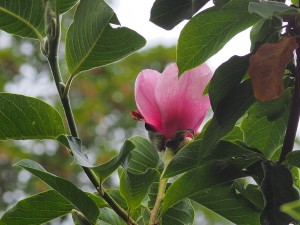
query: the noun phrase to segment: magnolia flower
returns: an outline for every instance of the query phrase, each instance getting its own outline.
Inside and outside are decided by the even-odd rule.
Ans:
[[[136,79],[135,88],[135,98],[138,109],[138,111],[133,114],[136,119],[143,120],[151,130],[159,133],[167,139],[171,139],[175,137],[176,133],[183,130],[190,130],[196,133],[203,121],[210,105],[210,103],[208,95],[202,95],[205,88],[212,76],[212,72],[206,64],[201,65],[193,69],[186,72],[178,78],[178,69],[176,64],[171,64],[164,70],[162,74],[157,71],[148,69],[141,71]]]

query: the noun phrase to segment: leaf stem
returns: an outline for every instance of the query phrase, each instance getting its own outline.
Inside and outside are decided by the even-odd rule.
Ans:
[[[75,120],[73,114],[70,102],[69,93],[68,95],[71,82],[73,77],[69,78],[67,86],[63,83],[58,60],[58,48],[60,40],[60,34],[61,30],[60,25],[60,16],[58,12],[56,12],[55,17],[56,21],[50,17],[51,12],[45,15],[47,17],[46,22],[49,28],[47,35],[48,39],[46,44],[48,45],[46,51],[44,51],[46,56],[57,88],[64,111],[67,119],[70,132],[73,137],[79,137]],[[113,200],[113,198],[101,187],[100,189],[100,183],[94,173],[87,167],[81,166],[83,170],[90,180],[93,185],[96,189],[99,194],[122,219],[129,225],[138,225],[133,219],[129,217],[127,212]],[[51,10],[50,6],[46,7],[46,10]]]
[[[300,52],[299,47],[296,51],[296,61],[297,65],[295,77],[295,81],[293,94],[292,101],[291,109],[288,121],[287,128],[280,157],[279,162],[280,163],[282,163],[285,159],[286,155],[293,150],[294,143],[298,126],[299,121],[300,103]]]
[[[150,213],[150,216],[149,225],[156,225],[159,223],[158,216],[161,205],[163,201],[164,196],[167,185],[169,179],[167,178],[163,178],[164,172],[163,172],[160,179],[159,184],[156,200],[153,208]],[[167,148],[164,153],[163,158],[164,156],[164,171],[174,156],[174,153],[172,149]]]

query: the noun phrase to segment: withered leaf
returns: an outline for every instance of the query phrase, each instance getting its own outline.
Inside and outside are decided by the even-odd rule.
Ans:
[[[293,51],[298,48],[297,40],[296,37],[286,37],[275,43],[267,43],[260,46],[256,53],[250,57],[250,60],[248,72],[252,80],[254,95],[257,100],[263,101],[267,101],[275,99],[282,95],[284,90],[284,86],[282,78],[284,74],[285,68],[288,62],[292,61],[293,55]]]

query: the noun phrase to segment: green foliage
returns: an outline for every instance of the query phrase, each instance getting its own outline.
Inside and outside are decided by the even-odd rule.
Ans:
[[[54,219],[65,215],[70,213],[74,207],[70,202],[53,190],[48,190],[50,191],[43,192],[36,195],[31,196],[20,201],[12,208],[3,215],[0,220],[3,224],[8,225],[15,225],[19,224],[28,225],[37,225],[45,223]]]
[[[254,0],[233,0],[221,8],[215,6],[206,10],[192,18],[182,31],[179,39],[177,51],[177,62],[180,74],[203,63],[212,56],[224,47],[225,44],[234,36],[238,33],[253,25],[260,20],[259,16],[248,13],[248,4]]]
[[[162,212],[166,211],[170,207],[184,199],[190,197],[190,198],[201,193],[205,193],[206,191],[214,188],[214,186],[229,182],[240,177],[245,176],[237,168],[231,165],[228,161],[216,160],[198,167],[189,171],[175,181],[168,189],[165,195],[163,204],[162,205]]]
[[[126,159],[129,154],[135,147],[135,146],[131,141],[127,140],[126,140],[121,149],[118,155],[114,157],[108,161],[100,165],[95,165],[91,164],[87,156],[83,151],[82,148],[82,144],[80,139],[72,137],[73,136],[60,135],[57,139],[64,145],[70,149],[75,160],[79,165],[89,168],[91,168],[100,180],[101,184],[102,183],[121,165]]]
[[[164,213],[162,217],[161,224],[166,225],[185,225],[194,224],[195,214],[195,212],[191,203],[190,200],[186,199],[178,203],[170,208]]]
[[[20,166],[39,178],[60,194],[80,211],[84,214],[84,215],[91,223],[95,223],[99,216],[99,211],[97,205],[83,192],[79,189],[71,182],[47,172],[41,165],[31,160],[22,160],[15,164],[16,166]]]
[[[294,166],[300,168],[300,151],[293,151],[289,153],[286,157],[285,163],[290,166]]]
[[[106,3],[101,0],[87,0],[85,1],[81,1],[78,6],[74,17],[74,21],[68,31],[66,41],[66,60],[70,74],[75,75],[83,71],[89,70],[101,66],[106,65],[121,59],[127,56],[145,45],[145,39],[134,31],[124,27],[112,29],[110,23],[119,25],[119,22],[114,12]]]
[[[159,172],[157,170],[153,169],[149,169],[145,172],[140,174],[135,174],[128,171],[123,171],[120,177],[120,192],[123,197],[126,201],[128,206],[129,211],[131,211],[139,207],[139,206],[148,193],[149,189],[153,182],[158,181],[160,176]]]
[[[286,35],[300,36],[297,16],[299,9],[285,5],[284,1],[232,0],[214,0],[214,6],[195,15],[209,0],[190,1],[175,1],[156,0],[151,10],[151,21],[166,29],[171,29],[183,20],[190,19],[182,31],[178,42],[177,59],[180,74],[203,63],[222,48],[235,35],[251,26],[251,52],[243,56],[234,56],[217,68],[206,91],[209,95],[214,115],[192,142],[186,137],[172,160],[162,151],[162,158],[153,144],[145,138],[131,135],[141,132],[130,117],[129,111],[135,108],[133,93],[134,78],[141,69],[148,68],[162,71],[167,63],[175,59],[175,48],[158,47],[152,52],[140,52],[121,62],[111,65],[143,47],[147,41],[136,32],[120,25],[116,13],[102,0],[64,0],[16,1],[2,0],[0,4],[0,29],[17,36],[36,39],[44,43],[42,50],[48,62],[63,105],[53,104],[59,110],[63,109],[73,137],[66,133],[61,115],[51,106],[41,100],[16,94],[0,93],[0,140],[39,139],[53,139],[65,146],[69,150],[56,152],[60,157],[54,161],[48,154],[38,157],[21,151],[21,147],[6,151],[4,159],[16,162],[16,157],[37,159],[57,174],[70,178],[72,182],[48,172],[39,164],[31,160],[21,160],[16,164],[40,179],[44,185],[33,179],[38,189],[30,192],[35,194],[20,201],[5,213],[0,220],[1,225],[29,224],[38,225],[72,213],[74,223],[80,225],[120,225],[131,224],[190,225],[195,224],[195,211],[193,206],[198,206],[206,214],[212,214],[230,223],[241,225],[286,225],[299,218],[299,202],[292,202],[299,199],[299,163],[297,150],[286,155],[280,148],[286,149],[286,141],[291,143],[295,140],[287,135],[283,144],[284,132],[293,130],[292,121],[287,124],[291,109],[297,109],[297,86],[293,87],[297,69],[292,60],[285,68],[285,90],[282,96],[270,102],[257,102],[253,95],[252,82],[247,73],[250,64],[254,69],[252,55],[266,43],[275,43]],[[0,54],[0,87],[5,89],[5,82],[13,75],[20,73],[22,63],[26,62],[40,74],[46,71],[36,44],[33,53],[20,60],[15,48],[26,41],[16,38],[12,48]],[[81,179],[78,169],[83,169],[91,182],[81,181],[85,185],[92,185],[97,194],[80,191],[76,179]],[[65,44],[66,64],[58,65],[56,51]],[[112,184],[110,177],[118,169],[121,184],[115,189],[109,189]],[[2,151],[0,157],[0,179],[4,178],[10,164],[5,164],[3,172]],[[68,167],[65,152],[77,163],[77,167]],[[78,74],[84,72],[90,75],[78,77],[69,93],[72,79]],[[10,147],[13,142],[4,142],[0,150]],[[286,33],[282,26],[282,19],[288,22]],[[108,153],[111,149],[120,149],[117,155]],[[6,182],[0,181],[0,190],[5,189]],[[174,153],[170,147],[167,152],[173,157]],[[74,110],[74,120],[70,103],[70,97]],[[53,189],[45,192],[45,184]],[[61,35],[66,39],[65,43],[59,39]],[[94,159],[92,164],[86,153]],[[291,103],[291,93],[295,101]],[[286,161],[276,162],[280,158]],[[291,112],[298,116],[299,112]]]
[[[61,14],[62,14],[68,11],[73,7],[80,1],[78,0],[50,0],[51,4],[52,7],[54,12],[56,12],[56,10]],[[57,1],[57,6],[56,4]]]
[[[250,35],[251,43],[251,50],[253,50],[260,45],[265,42],[274,42],[278,41],[280,37],[279,32],[282,25],[282,20],[276,17],[274,17],[270,19],[261,20],[256,24],[252,27]]]
[[[135,146],[135,149],[129,154],[128,158],[123,164],[127,171],[138,174],[146,172],[149,168],[153,168],[158,169],[158,167],[160,162],[158,153],[154,146],[146,139],[142,137],[137,136],[129,139]]]
[[[55,139],[59,135],[65,133],[64,127],[62,119],[60,115],[53,107],[42,101],[38,99],[30,97],[15,94],[5,93],[0,93],[0,140],[4,140],[13,139],[18,140],[23,139]]]
[[[250,108],[248,112],[248,116],[242,121],[241,128],[244,133],[244,139],[245,143],[249,146],[257,149],[263,153],[266,157],[266,158],[270,159],[276,151],[282,144],[282,143],[286,129],[288,116],[289,115],[291,96],[288,89],[285,94],[280,98],[276,100],[269,102],[263,103],[257,102]]]
[[[251,2],[249,5],[249,13],[255,13],[266,19],[270,19],[274,16],[282,16],[292,14],[298,14],[300,10],[293,7],[290,7],[285,4],[281,2],[271,1],[267,1],[265,2],[261,2],[257,3],[255,2]]]
[[[256,225],[260,224],[259,220],[260,214],[260,210],[253,206],[253,204],[239,194],[236,193],[236,190],[233,189],[231,185],[220,185],[205,191],[193,196],[191,199],[218,214],[222,216],[235,224],[244,225]]]
[[[281,206],[281,211],[283,211],[283,212],[288,214],[289,215],[297,221],[299,222],[300,220],[300,200],[298,200],[296,201],[290,202],[285,204]]]
[[[22,1],[24,0],[13,0],[15,1],[7,0],[1,0],[0,5],[0,29],[1,29],[11,34],[17,35],[23,37],[32,38],[37,39],[41,41],[45,35],[44,26],[44,14],[43,12],[44,6],[42,1],[30,0]]]
[[[213,77],[210,82],[209,87],[209,95],[211,103],[212,108],[215,112],[219,104],[222,100],[232,93],[235,88],[239,85],[244,77],[249,66],[249,54],[244,56],[234,56],[220,66],[218,68],[215,72]]]
[[[203,141],[201,145],[198,150],[199,158],[203,155],[207,156],[218,141],[229,133],[234,129],[235,125],[240,118],[245,114],[249,107],[253,104],[255,100],[253,96],[252,89],[252,85],[249,79],[241,83],[228,94],[218,105],[218,109],[213,116],[212,120],[209,123],[203,135]]]
[[[112,209],[108,208],[104,208],[100,209],[100,216],[97,225],[125,225],[127,224],[123,221],[118,216]]]
[[[269,161],[263,162],[264,175],[264,179],[261,185],[261,189],[264,195],[266,203],[265,207],[261,215],[261,224],[264,225],[271,224],[278,225],[289,224],[294,220],[286,214],[281,212],[280,209],[281,205],[299,199],[299,194],[295,188],[294,190],[293,184],[293,180],[291,172],[283,165],[279,164],[275,164]]]
[[[152,7],[150,21],[159,26],[165,29],[170,30],[172,29],[178,24],[182,21],[186,19],[190,19],[194,14],[206,4],[210,0],[201,0],[197,1],[191,0],[175,0],[171,1],[165,0],[156,0]]]

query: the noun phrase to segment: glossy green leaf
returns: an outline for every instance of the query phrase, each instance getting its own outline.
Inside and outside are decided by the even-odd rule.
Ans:
[[[247,181],[244,179],[239,179],[234,182],[233,187],[246,199],[254,205],[257,209],[262,210],[263,210],[264,206],[264,198],[262,192],[260,191],[258,186],[253,184],[247,184]]]
[[[166,177],[172,177],[192,169],[198,166],[198,150],[201,146],[202,142],[202,140],[196,140],[198,141],[194,141],[180,149],[176,154],[169,164],[164,172],[163,176]]]
[[[286,129],[288,117],[289,116],[291,96],[289,91],[286,91],[284,95],[280,98],[276,100],[269,102],[264,103],[260,102],[256,102],[248,111],[248,116],[242,121],[241,128],[244,133],[244,142],[250,147],[260,150],[269,160],[276,151],[282,144]]]
[[[108,161],[100,165],[93,165],[89,160],[87,156],[83,151],[82,148],[82,144],[80,139],[65,135],[60,135],[57,139],[58,141],[70,149],[72,152],[76,162],[77,163],[82,166],[86,167],[91,168],[101,181],[102,182],[104,182],[109,175],[110,175],[126,160],[129,154],[135,147],[135,146],[131,141],[127,140],[124,143],[118,155],[115,156],[115,157]]]
[[[195,216],[195,212],[191,203],[190,201],[191,200],[185,199],[167,210],[162,217],[161,224],[162,225],[193,225],[194,223]]]
[[[52,174],[47,172],[41,165],[31,160],[26,159],[22,160],[14,165],[19,166],[25,169],[43,181],[56,191],[71,203],[93,224],[96,222],[99,216],[99,210],[97,206],[84,192],[79,189],[71,182]]]
[[[0,0],[0,29],[1,29],[11,34],[17,35],[23,37],[38,39],[41,41],[45,35],[44,30],[44,9],[43,2],[39,0],[38,1],[34,0]]]
[[[281,211],[289,215],[297,221],[300,222],[300,200],[296,200],[298,201],[295,201],[284,204],[280,207]]]
[[[214,187],[223,183],[226,183],[233,180],[244,176],[237,168],[233,166],[227,161],[217,160],[219,161],[213,161],[209,163],[199,166],[194,169],[189,171],[176,180],[168,189],[166,192],[162,206],[162,212],[165,212],[169,208],[179,202],[186,198],[189,198]]]
[[[53,10],[55,13],[56,9],[57,9],[60,14],[62,14],[70,10],[75,5],[80,1],[78,0],[50,0],[50,1],[52,5]],[[58,3],[56,6],[56,2]]]
[[[139,49],[145,45],[145,39],[134,31],[124,27],[114,28],[111,27],[110,23],[118,23],[116,16],[112,9],[102,0],[86,0],[80,2],[75,13],[74,20],[68,31],[66,41],[66,60],[69,71],[71,75],[75,75],[81,72],[112,63],[125,57]]]
[[[240,84],[249,66],[249,60],[250,54],[243,56],[234,56],[220,66],[218,68],[215,72],[210,82],[209,87],[209,95],[212,108],[215,111],[220,101],[226,97],[233,90]]]
[[[101,209],[100,210],[100,215],[99,220],[97,224],[98,225],[126,225],[126,223],[117,215],[115,211],[109,208],[103,208]]]
[[[284,165],[278,164],[273,163],[269,161],[265,161],[263,164],[264,173],[264,177],[263,181],[261,185],[261,189],[264,195],[266,202],[265,207],[261,215],[261,224],[264,225],[272,224],[273,225],[288,225],[294,220],[286,214],[281,212],[280,209],[281,205],[289,202],[294,201],[299,199],[299,194],[297,190],[293,186],[293,180],[291,172]]]
[[[280,2],[272,1],[264,1],[259,3],[251,2],[249,5],[249,13],[255,13],[266,19],[269,19],[273,17],[274,16],[278,16],[294,14],[299,14],[300,10],[296,8],[292,7],[289,6],[284,3]]]
[[[286,156],[285,163],[290,166],[294,166],[300,168],[300,152],[298,149],[297,151],[293,151],[291,152]]]
[[[196,1],[192,0],[175,0],[171,1],[167,0],[156,0],[153,5],[151,11],[150,21],[159,26],[167,30],[171,30],[172,29],[178,24],[183,21],[183,20],[192,18],[193,15],[206,4],[209,0],[200,0]]]
[[[128,158],[123,164],[127,171],[138,174],[140,173],[144,173],[148,168],[158,168],[160,162],[158,152],[154,146],[145,138],[137,136],[128,139],[135,145],[135,149],[129,154]]]
[[[279,39],[281,30],[279,29],[282,25],[282,20],[276,17],[271,18],[273,19],[261,20],[256,24],[252,27],[250,34],[251,44],[251,51],[253,50],[262,44],[266,42],[270,43],[277,42]]]
[[[223,7],[220,8],[216,6],[208,9],[200,13],[191,19],[187,25],[185,26],[180,35],[177,50],[177,62],[180,74],[201,64],[222,49],[227,42],[233,37],[240,32],[253,25],[261,19],[257,14],[248,14],[248,6],[249,2],[257,0],[232,0]]]
[[[139,207],[143,199],[145,198],[149,191],[149,189],[153,182],[157,181],[159,179],[160,175],[158,171],[154,169],[148,169],[147,171],[141,174],[135,174],[124,170],[120,178],[120,192],[124,199],[126,200],[128,207],[131,211]]]
[[[223,138],[221,139],[226,141],[230,141],[234,142],[243,140],[243,133],[240,127],[241,126],[235,126],[233,130]]]
[[[259,154],[249,150],[237,144],[230,142],[221,140],[213,149],[209,155],[198,159],[198,149],[201,145],[202,140],[197,140],[186,146],[178,152],[169,164],[164,174],[164,177],[172,177],[192,169],[197,166],[203,164],[212,160],[223,160],[221,159],[231,160],[232,163],[234,163],[233,157],[236,161],[240,160],[242,161],[244,160],[248,162],[253,156],[258,161],[261,157]]]
[[[38,99],[21,95],[6,93],[0,93],[0,140],[4,140],[13,139],[17,140],[24,139],[55,139],[58,135],[66,133],[65,131],[62,119],[60,115],[53,107],[42,101]]]
[[[198,151],[199,159],[204,155],[208,156],[213,148],[218,142],[221,139],[233,130],[236,123],[246,112],[248,109],[255,101],[252,90],[252,85],[250,79],[246,80],[237,87],[230,92],[224,99],[220,101],[216,109],[213,117],[206,129],[203,136],[203,141]]]
[[[65,215],[70,213],[74,207],[72,204],[54,190],[50,190],[45,192],[44,192],[31,196],[20,201],[12,208],[5,213],[0,220],[2,222],[6,225],[38,225],[43,224],[54,219]]]
[[[92,168],[92,169],[96,175],[100,178],[102,182],[118,168],[126,159],[130,153],[131,152],[135,149],[135,145],[130,140],[126,140],[121,149],[119,153],[119,154],[109,161],[103,164]]]
[[[249,201],[244,198],[239,194],[237,194],[235,190],[229,185],[219,185],[221,186],[214,187],[191,197],[192,200],[200,204],[214,212],[220,215],[235,224],[242,225],[260,225],[260,221],[259,219],[260,215],[260,211],[255,207]]]

